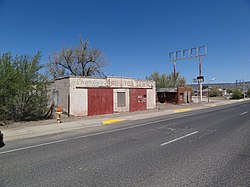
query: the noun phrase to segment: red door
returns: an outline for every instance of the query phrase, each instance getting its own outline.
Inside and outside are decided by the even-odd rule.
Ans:
[[[137,111],[146,110],[147,99],[146,90],[147,89],[130,89],[130,112]]]
[[[109,114],[113,113],[113,89],[108,89],[110,88],[104,89],[94,89],[90,88],[89,90],[88,88],[88,115],[96,115],[105,114]]]

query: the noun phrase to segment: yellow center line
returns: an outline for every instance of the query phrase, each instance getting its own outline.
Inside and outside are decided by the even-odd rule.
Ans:
[[[127,119],[110,119],[112,120],[108,120],[102,121],[103,126],[104,125],[109,124],[117,122],[120,122],[125,120]]]

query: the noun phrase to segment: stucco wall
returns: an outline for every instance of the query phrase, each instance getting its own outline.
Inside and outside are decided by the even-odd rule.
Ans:
[[[68,112],[68,104],[69,88],[69,78],[63,78],[65,79],[60,79],[56,80],[56,84],[55,82],[56,87],[56,91],[58,91],[59,95],[58,93],[59,99],[59,106],[61,106],[63,111],[64,112]]]
[[[70,91],[70,115],[79,116],[87,116],[88,111],[88,98],[87,89],[77,88],[72,88]]]
[[[89,93],[89,89],[108,89],[112,90],[112,112],[125,112],[130,111],[130,89],[144,89],[146,92],[143,94],[146,96],[145,101],[145,109],[151,109],[155,107],[155,82],[147,80],[138,80],[130,78],[115,77],[99,78],[88,78],[69,76],[71,77],[66,77],[56,80],[56,87],[55,91],[57,91],[59,96],[58,103],[62,108],[64,112],[68,112],[69,109],[69,115],[82,116],[87,116],[89,113],[89,108],[92,104],[87,102],[90,100]],[[125,92],[125,106],[118,106],[117,93],[120,92]],[[120,101],[123,100],[123,96],[119,95]],[[121,103],[118,104],[121,105]]]
[[[156,94],[155,89],[147,89],[147,109],[154,109],[156,106],[156,100],[155,97],[156,99]]]

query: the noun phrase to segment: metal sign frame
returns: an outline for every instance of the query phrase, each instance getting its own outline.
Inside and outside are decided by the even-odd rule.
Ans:
[[[200,102],[202,102],[202,82],[204,82],[204,76],[202,76],[202,57],[207,56],[207,49],[205,45],[204,46],[196,47],[188,49],[181,50],[177,50],[179,51],[169,53],[169,61],[173,63],[174,67],[174,75],[176,75],[176,62],[182,60],[186,60],[196,58],[200,59],[199,60],[199,75],[197,78],[199,84],[200,96]]]
[[[173,52],[169,53],[169,61],[171,62],[175,62],[181,60],[185,60],[195,58],[199,58],[205,56],[207,56],[207,48],[204,44],[204,46],[196,47],[188,49],[180,50]]]

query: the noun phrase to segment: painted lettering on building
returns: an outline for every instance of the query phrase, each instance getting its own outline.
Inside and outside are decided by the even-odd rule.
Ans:
[[[70,81],[70,85],[73,87],[102,87],[121,88],[152,88],[154,87],[154,83],[153,81],[141,80],[136,80],[128,78],[112,78],[114,77],[103,79],[84,78],[78,78],[72,77]]]

